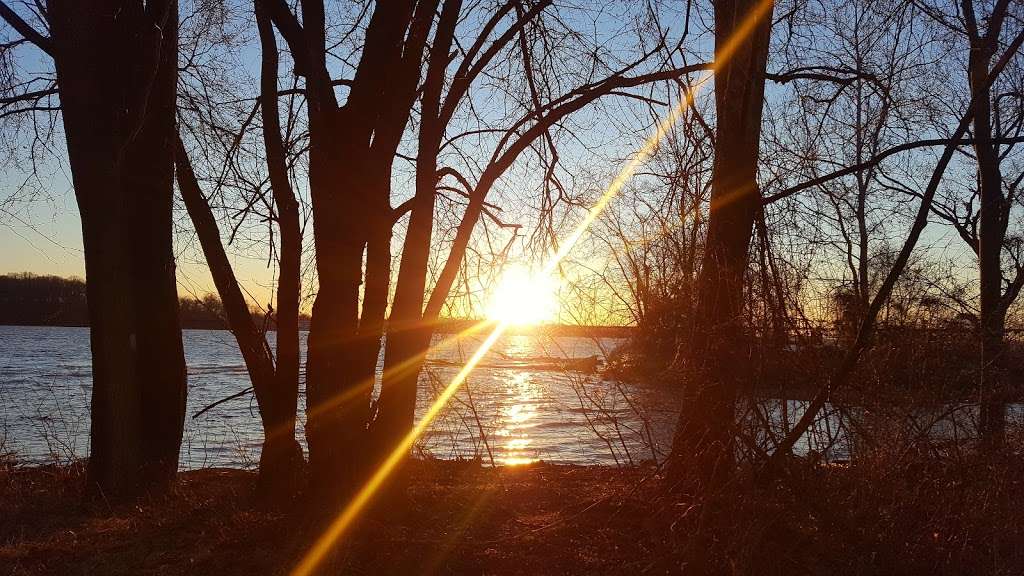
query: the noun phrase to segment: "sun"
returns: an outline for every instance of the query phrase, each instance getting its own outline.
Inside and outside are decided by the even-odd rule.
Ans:
[[[517,326],[533,325],[552,320],[558,308],[557,284],[552,278],[532,273],[526,268],[520,265],[512,265],[505,269],[491,293],[487,309],[487,316],[491,320]]]

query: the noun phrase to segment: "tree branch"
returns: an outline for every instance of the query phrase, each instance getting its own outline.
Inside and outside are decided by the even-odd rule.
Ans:
[[[52,57],[54,54],[54,49],[52,41],[49,37],[43,35],[37,31],[16,13],[2,0],[0,0],[0,17],[5,21],[24,38],[45,52]]]
[[[806,181],[765,197],[762,204],[767,205],[790,196],[806,189],[816,187],[835,179],[859,172],[877,165],[887,158],[900,153],[920,148],[939,146],[944,146],[952,144],[957,147],[974,145],[975,140],[971,138],[961,138],[955,143],[949,139],[930,139],[906,143],[890,148],[879,153],[867,161],[835,171],[831,173]],[[1012,138],[996,138],[989,140],[996,144],[1011,144],[1024,142],[1024,137],[1014,137]]]

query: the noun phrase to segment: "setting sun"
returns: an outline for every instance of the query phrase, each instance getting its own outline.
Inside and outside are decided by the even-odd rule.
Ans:
[[[0,559],[18,574],[126,573],[320,574],[489,574],[493,576],[635,573],[971,574],[1024,573],[1024,337],[1024,0],[746,0],[670,1],[252,0],[226,9],[219,1],[0,0],[0,216]]]
[[[492,291],[487,310],[487,317],[492,320],[520,326],[537,324],[552,320],[557,311],[558,303],[556,293],[558,284],[550,277],[532,273],[523,266],[515,265],[507,268],[502,274]]]

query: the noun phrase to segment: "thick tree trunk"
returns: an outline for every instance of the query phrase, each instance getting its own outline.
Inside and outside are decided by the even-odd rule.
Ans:
[[[352,469],[360,466],[363,437],[372,389],[356,377],[359,360],[356,340],[359,318],[359,290],[362,279],[363,253],[366,235],[364,223],[358,216],[359,210],[350,197],[355,188],[353,174],[337,167],[356,169],[363,155],[349,145],[347,153],[332,154],[330,149],[342,147],[314,140],[311,150],[310,177],[314,219],[314,241],[317,255],[318,287],[308,339],[306,376],[307,396],[307,415],[306,434],[309,447],[309,463],[314,490],[326,493],[337,488],[338,483],[351,484]],[[354,158],[355,164],[341,163],[331,158]]]
[[[135,140],[128,145],[124,163],[126,190],[137,198],[133,232],[138,348],[142,394],[143,438],[144,461],[151,484],[175,477],[178,464],[186,403],[186,371],[178,312],[172,226],[177,67],[177,1],[166,2],[167,15],[161,25],[148,24],[147,42],[160,42],[156,74],[152,81],[147,99],[143,91],[139,98],[144,99],[142,127]],[[153,72],[151,62],[144,62],[139,75],[145,79]],[[161,10],[161,2],[147,6],[147,10]]]
[[[186,385],[172,245],[173,160],[175,103],[177,71],[177,4],[173,2],[52,2],[49,6],[54,52],[70,163],[81,216],[85,251],[93,358],[93,396],[89,483],[108,496],[127,496],[166,485],[176,474],[183,425]]]
[[[307,371],[307,433],[314,490],[342,497],[364,479],[375,460],[374,447],[368,440],[368,424],[372,419],[370,402],[381,344],[390,283],[391,206],[390,197],[391,164],[413,104],[423,50],[437,3],[406,0],[377,5],[367,29],[365,46],[345,106],[339,109],[324,106],[316,115],[311,109],[310,181],[319,285],[309,337]],[[360,295],[363,279],[364,249],[366,253],[365,286]],[[318,53],[323,51],[322,38],[313,42]]]
[[[318,286],[307,343],[306,386],[306,435],[308,447],[311,489],[321,497],[343,498],[357,451],[361,448],[359,421],[365,421],[371,389],[357,390],[350,375],[355,359],[353,351],[359,316],[359,288],[362,278],[362,255],[366,240],[358,203],[360,172],[364,168],[365,155],[372,132],[371,114],[351,117],[338,107],[326,63],[324,6],[319,0],[303,0],[302,5],[302,38],[287,38],[293,54],[308,56],[296,62],[307,78],[310,128],[309,177]],[[359,99],[366,76],[382,71],[360,67],[354,79],[350,97]],[[376,8],[366,35],[364,53],[380,42]],[[279,29],[299,28],[293,15],[283,16],[277,12],[274,17]]]
[[[982,357],[979,432],[983,445],[993,448],[1002,444],[1005,428],[1005,406],[999,399],[1003,359],[1005,313],[1003,305],[1001,255],[1007,225],[999,158],[992,140],[991,115],[991,89],[988,80],[992,54],[988,42],[976,38],[972,42],[968,66],[970,86],[976,101],[973,129],[978,168],[978,179],[980,203],[979,233],[977,250],[979,265],[980,297],[980,322]]]
[[[731,53],[723,54],[723,49],[758,5],[759,0],[726,0],[715,4],[716,61],[715,84],[716,118],[716,153],[713,167],[711,205],[704,259],[698,280],[696,323],[689,352],[693,381],[687,383],[685,400],[675,435],[669,471],[674,481],[695,481],[693,488],[701,489],[720,484],[730,475],[733,463],[733,433],[736,397],[744,383],[744,368],[749,362],[743,342],[742,311],[743,282],[752,230],[761,200],[756,178],[771,12],[760,18],[753,30]]]

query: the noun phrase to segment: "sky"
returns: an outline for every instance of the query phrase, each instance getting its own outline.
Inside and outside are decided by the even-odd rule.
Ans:
[[[61,134],[57,125],[46,155],[39,163],[26,163],[27,140],[20,149],[10,149],[0,179],[0,274],[24,272],[85,277],[80,224]],[[560,148],[563,170],[574,170],[573,178],[586,171],[598,181],[613,174],[619,161],[625,162],[632,142],[622,138],[623,125],[629,130],[627,117],[617,126],[582,115],[574,128],[592,144],[600,142],[597,150],[580,148],[568,144]],[[179,204],[175,214],[177,267],[180,294],[200,296],[213,291],[213,283],[194,237],[187,215]],[[228,247],[239,280],[259,304],[268,303],[272,294],[275,271],[266,261],[264,248],[249,254],[244,250]],[[525,167],[503,179],[492,194],[493,201],[507,204],[502,215],[529,228],[533,201],[524,202],[516,189],[538,179]],[[619,7],[610,7],[593,30],[595,41],[608,48],[636,52],[638,46],[620,46],[628,36],[620,33],[622,24],[607,25],[618,20],[615,10],[626,11],[633,9],[626,3]],[[238,54],[240,76],[255,77],[258,72],[258,53],[251,38]],[[44,54],[21,52],[23,72],[42,71],[49,75],[51,66]],[[500,99],[483,96],[486,90],[482,87],[475,111],[486,115],[489,105],[495,114],[503,114]],[[396,174],[395,185],[399,196],[410,187],[408,175]],[[513,257],[517,261],[528,257],[526,244],[522,241],[517,243]],[[587,12],[575,13],[568,7],[568,18],[589,17]],[[571,228],[573,218],[562,214],[566,228]],[[336,75],[349,75],[342,64]],[[636,137],[642,137],[643,126],[636,126]],[[38,178],[25,180],[34,169]],[[10,32],[0,25],[0,37]],[[311,228],[306,228],[307,241],[312,237]],[[402,162],[396,162],[396,170],[403,171]],[[587,29],[588,23],[583,21],[580,29]],[[500,92],[505,87],[490,87]],[[290,65],[283,61],[282,71]],[[403,152],[415,154],[414,148]],[[468,21],[464,25],[470,27],[474,24]]]
[[[79,220],[63,148],[63,135],[58,132],[54,136],[49,155],[39,166],[26,163],[24,150],[10,149],[8,161],[0,175],[0,274],[23,272],[85,277]],[[560,149],[565,177],[574,179],[586,173],[591,179],[591,187],[608,181],[642,136],[641,126],[630,126],[630,114],[610,119],[604,107],[580,116],[575,126],[590,142],[601,142],[599,146],[589,148],[568,146]],[[213,290],[212,280],[196,244],[187,216],[179,205],[175,217],[179,292],[183,295],[201,296]],[[228,248],[239,280],[260,305],[271,299],[274,268],[268,267],[263,250],[249,254],[243,250]],[[525,201],[517,187],[536,178],[527,167],[505,179],[492,195],[495,200],[510,208],[512,218],[529,226],[533,200]],[[594,30],[601,42],[618,42],[629,35],[619,34],[609,26],[601,25]],[[240,58],[243,74],[254,75],[256,53],[250,49],[243,49]],[[33,168],[38,169],[39,179],[26,190],[21,189],[26,173]],[[941,245],[947,234],[932,227],[925,241]],[[395,181],[399,196],[408,186],[408,175],[398,174]],[[528,258],[527,247],[518,245],[514,258]],[[571,227],[574,215],[562,214],[566,228]],[[45,68],[47,64],[30,60],[26,66]],[[776,87],[769,87],[769,98],[781,90]],[[631,129],[641,132],[625,138]],[[311,238],[311,228],[307,228],[306,239]],[[395,165],[400,173],[403,164],[399,162]],[[599,269],[602,262],[591,262]],[[585,257],[601,259],[591,253]]]
[[[27,272],[43,275],[76,276],[84,278],[85,274],[80,225],[77,210],[70,187],[65,187],[57,193],[59,200],[46,205],[38,201],[33,201],[30,206],[19,206],[3,215],[0,221],[0,244],[3,248],[0,260],[0,274]]]

